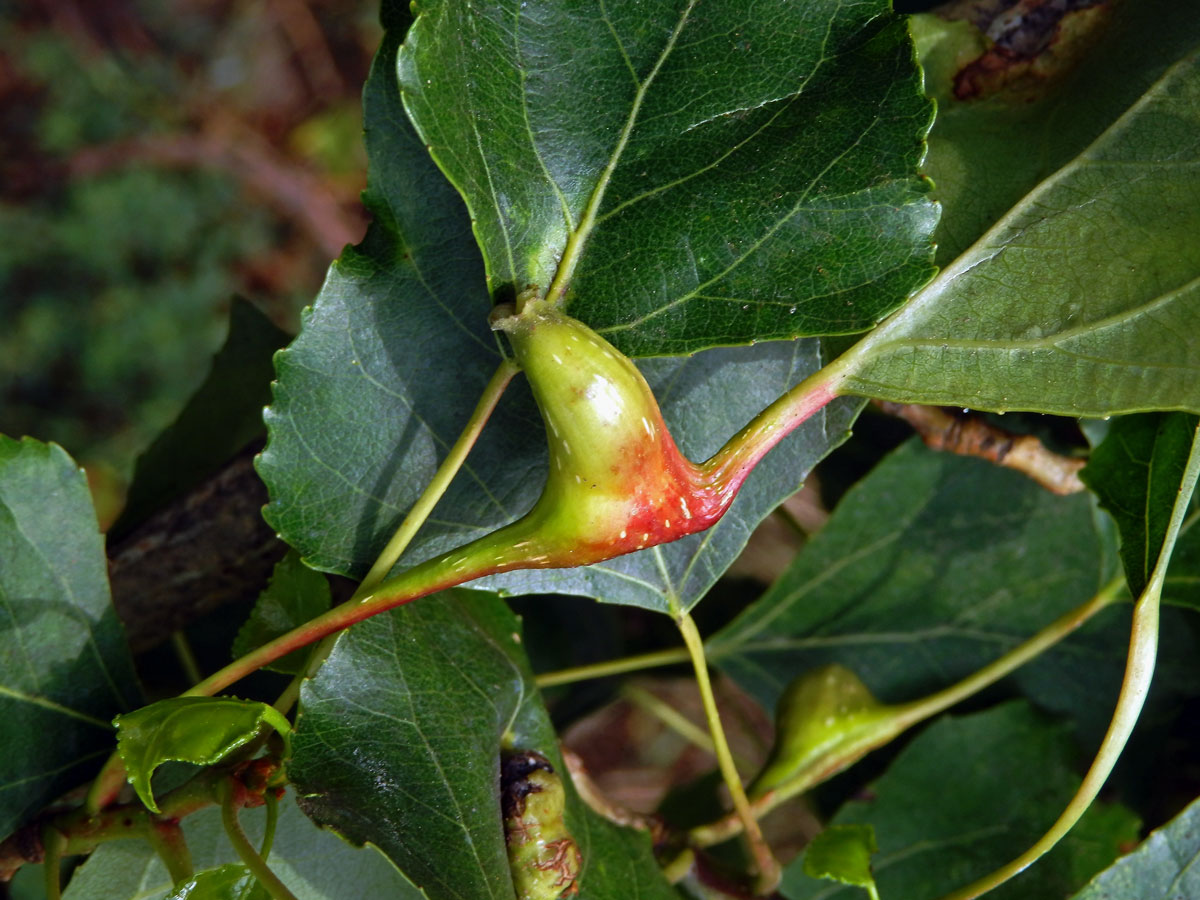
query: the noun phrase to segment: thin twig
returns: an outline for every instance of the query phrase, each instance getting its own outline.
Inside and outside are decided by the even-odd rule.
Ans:
[[[956,416],[942,407],[874,401],[878,408],[909,423],[931,449],[980,458],[1025,474],[1044,488],[1056,494],[1066,495],[1083,491],[1085,487],[1077,475],[1087,460],[1065,456],[1052,452],[1036,436],[1011,433],[994,425],[977,415]]]
[[[663,650],[557,670],[537,675],[535,681],[538,687],[544,688],[639,671],[649,668],[687,663],[690,658],[684,648],[670,648]]]
[[[51,824],[47,824],[43,829],[42,842],[44,849],[44,887],[47,900],[61,900],[61,886],[60,871],[64,848],[68,839]]]
[[[166,868],[173,883],[179,884],[191,878],[194,874],[191,854],[179,822],[172,819],[153,818],[147,834],[148,839]]]
[[[95,814],[89,814],[86,808],[79,808],[53,814],[32,823],[0,842],[0,883],[9,880],[24,864],[41,862],[45,858],[44,835],[52,832],[63,837],[66,842],[61,849],[61,856],[86,855],[103,843],[116,839],[141,838],[154,842],[164,838],[170,843],[174,836],[161,831],[163,824],[171,824],[217,802],[218,785],[230,779],[229,768],[206,770],[158,800],[161,814],[155,816],[139,802],[112,806]],[[240,765],[234,769],[243,805],[255,805],[264,801],[272,780],[279,768],[279,761],[264,757]]]
[[[369,594],[386,577],[441,498],[461,468],[483,429],[519,368],[510,360],[504,359],[500,364],[484,389],[477,404],[464,428],[421,495],[413,505],[355,592],[353,599],[357,600]]]
[[[220,789],[222,820],[227,836],[242,862],[274,900],[297,900],[295,895],[269,867],[250,842],[238,819],[238,805],[230,785],[227,781]]]
[[[1089,769],[1075,794],[1048,831],[1023,853],[1005,865],[968,885],[945,896],[942,900],[971,900],[993,889],[1019,874],[1055,846],[1074,826],[1095,800],[1126,745],[1140,714],[1150,687],[1155,664],[1159,623],[1160,581],[1144,594],[1135,606],[1126,671],[1114,713],[1107,731]]]
[[[189,684],[196,684],[204,678],[185,632],[181,630],[175,630],[171,636],[171,644],[181,668]]]
[[[631,684],[626,684],[619,693],[629,703],[657,719],[666,727],[705,752],[715,755],[715,748],[710,734],[702,728],[696,725],[672,705],[645,689]]]

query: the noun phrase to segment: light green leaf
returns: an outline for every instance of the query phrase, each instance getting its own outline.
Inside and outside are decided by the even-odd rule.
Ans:
[[[873,828],[869,825],[832,825],[818,834],[805,849],[803,860],[803,871],[809,878],[830,880],[866,888],[875,896],[875,884],[871,871],[870,857],[879,850]]]
[[[866,799],[848,801],[832,819],[831,825],[872,825],[880,847],[872,868],[881,898],[934,898],[979,876],[1026,848],[1052,820],[1080,782],[1073,769],[1077,754],[1067,727],[1053,724],[1023,703],[1010,703],[981,714],[936,721],[901,752],[886,772],[862,794]],[[1136,816],[1119,806],[1096,803],[1066,840],[1032,869],[987,896],[1002,900],[1058,900],[1113,860],[1138,831]],[[830,886],[805,874],[806,856],[786,867],[782,892],[790,900],[858,900],[862,895],[858,888]]]
[[[841,390],[898,401],[954,405],[1001,411],[1012,409],[1095,416],[1156,409],[1200,410],[1200,246],[1200,178],[1200,56],[1193,43],[1188,55],[1170,68],[1089,146],[1031,191],[901,310],[863,339],[840,363]]]
[[[242,626],[233,644],[232,657],[238,658],[326,611],[331,605],[331,591],[326,577],[306,567],[294,551],[289,551],[275,567],[269,583],[258,599],[248,619]],[[287,674],[296,674],[301,671],[309,655],[309,647],[289,653],[265,668]]]
[[[104,548],[84,475],[61,448],[28,439],[17,441],[0,435],[0,722],[0,837],[9,834],[29,815],[62,792],[81,783],[111,750],[113,737],[109,722],[113,714],[141,703],[123,631],[110,603]]]
[[[1200,896],[1200,806],[1197,800],[1166,825],[1150,834],[1137,850],[1119,859],[1110,867],[1096,876],[1086,887],[1074,896],[1073,900],[1139,900],[1185,898]]]
[[[225,864],[215,868],[199,872],[176,890],[171,896],[169,900],[270,900],[270,896],[243,864]]]
[[[760,339],[854,332],[870,326],[930,276],[928,238],[937,217],[915,172],[931,117],[902,20],[881,0],[846,5],[835,0],[769,0],[753,8],[679,0],[522,4],[517,0],[478,6],[457,0],[430,0],[416,4],[417,18],[402,48],[398,67],[406,107],[434,157],[466,199],[486,261],[491,291],[509,296],[531,284],[567,295],[567,309],[630,355],[664,355]]]
[[[500,753],[505,747],[541,751],[560,774],[564,772],[555,734],[539,698],[521,645],[520,622],[494,595],[458,590],[431,596],[361,623],[343,635],[316,677],[304,684],[290,776],[305,796],[305,808],[317,821],[328,823],[355,840],[377,845],[432,900],[514,898],[499,797]],[[662,877],[652,855],[648,835],[616,827],[585,807],[568,784],[566,824],[582,854],[583,866],[578,884],[580,900],[667,900],[678,896]]]
[[[225,697],[184,696],[162,700],[114,719],[118,734],[118,749],[130,781],[143,803],[152,811],[159,812],[153,797],[151,783],[154,772],[165,761],[180,761],[202,766],[217,764],[229,754],[257,737],[264,726],[271,726],[286,738],[291,730],[290,723],[274,708],[264,703]]]
[[[300,900],[347,900],[351,898],[387,898],[391,900],[426,900],[425,895],[406,881],[375,848],[354,848],[332,832],[318,828],[300,811],[291,792],[279,803],[279,819],[268,864]],[[169,900],[174,887],[163,863],[147,841],[122,840],[104,844],[79,866],[64,893],[64,900]],[[183,819],[182,825],[195,868],[201,872],[226,864],[236,864],[237,857],[226,836],[217,807],[209,807]],[[261,845],[265,813],[261,810],[244,810],[239,817],[253,845]]]

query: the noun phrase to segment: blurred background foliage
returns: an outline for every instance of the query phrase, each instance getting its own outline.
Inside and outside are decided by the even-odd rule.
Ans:
[[[330,261],[366,228],[357,194],[365,184],[365,157],[361,139],[360,90],[379,37],[376,0],[34,0],[0,5],[0,278],[0,432],[59,442],[88,468],[105,519],[118,509],[136,456],[174,417],[199,383],[226,331],[231,297],[245,295],[281,327],[294,332]]]

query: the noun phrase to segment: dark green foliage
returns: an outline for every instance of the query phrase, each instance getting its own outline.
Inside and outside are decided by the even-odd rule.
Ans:
[[[1190,897],[1200,893],[1200,875],[1194,863],[1200,848],[1200,803],[1193,803],[1168,824],[1152,833],[1138,849],[1118,861],[1075,896],[1074,900],[1142,900],[1149,897]]]
[[[1103,442],[1096,447],[1081,477],[1097,495],[1101,506],[1113,516],[1121,536],[1120,554],[1131,593],[1140,594],[1148,583],[1163,551],[1180,485],[1200,420],[1194,415],[1171,413],[1123,417],[1112,424]],[[1194,539],[1189,540],[1193,518],[1189,516],[1180,532],[1181,552],[1186,547],[1190,552],[1178,558],[1171,572],[1179,589],[1172,586],[1165,597],[1195,600],[1188,576],[1194,564]]]
[[[305,810],[319,822],[336,827],[353,840],[378,846],[434,900],[514,897],[499,796],[501,751],[510,748],[538,750],[563,772],[555,735],[532,680],[521,644],[520,623],[494,595],[458,590],[437,595],[370,620],[344,636],[316,678],[305,684],[290,776],[305,795]],[[597,816],[570,790],[566,822],[584,858],[579,895],[584,900],[664,900],[677,896],[656,870],[646,835],[617,827]]]
[[[7,835],[34,812],[95,769],[112,749],[111,717],[141,703],[122,629],[110,604],[103,545],[83,475],[61,448],[27,439],[20,442],[0,436],[0,722],[0,835]]]

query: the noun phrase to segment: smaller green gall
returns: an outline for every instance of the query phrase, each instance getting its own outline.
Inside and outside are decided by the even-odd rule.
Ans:
[[[765,766],[749,789],[755,799],[772,791],[785,790],[790,794],[800,781],[807,787],[845,768],[874,746],[873,739],[882,729],[887,730],[895,718],[895,709],[880,703],[852,670],[837,664],[830,664],[804,673],[788,685],[777,703],[775,745]]]

